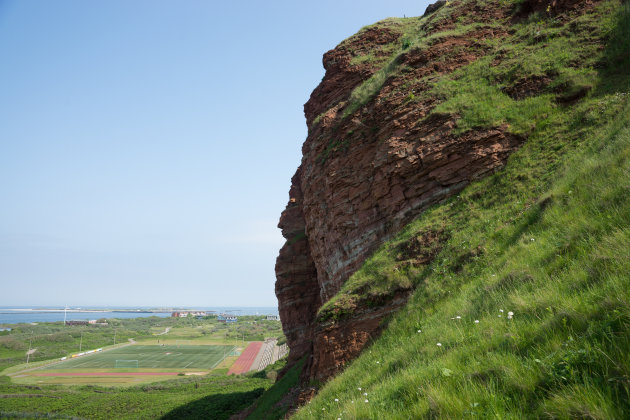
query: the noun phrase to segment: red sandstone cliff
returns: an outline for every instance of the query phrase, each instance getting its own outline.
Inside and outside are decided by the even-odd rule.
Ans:
[[[502,166],[508,157],[526,139],[510,133],[502,126],[471,130],[457,135],[457,116],[431,113],[441,99],[428,93],[434,76],[450,73],[484,55],[489,47],[483,40],[498,39],[509,35],[509,26],[482,25],[465,34],[435,37],[423,45],[403,50],[394,63],[400,71],[392,72],[369,100],[357,107],[352,105],[351,92],[385,65],[393,50],[400,51],[404,25],[419,25],[426,36],[454,28],[456,22],[507,22],[515,17],[514,10],[486,3],[452,1],[447,13],[435,13],[427,17],[388,21],[366,28],[324,55],[325,76],[304,107],[309,134],[304,144],[302,161],[292,180],[289,202],[278,223],[287,242],[281,250],[276,265],[276,288],[281,318],[290,349],[289,365],[307,356],[304,377],[324,380],[339,371],[345,363],[355,357],[382,326],[382,319],[405,303],[409,290],[397,290],[379,306],[356,309],[349,319],[321,322],[317,318],[318,309],[339,291],[344,283],[376,248],[429,206],[455,194],[471,182]],[[530,0],[524,5],[538,10],[541,0]],[[554,4],[574,5],[575,1],[553,1]],[[369,51],[373,60],[357,60]]]

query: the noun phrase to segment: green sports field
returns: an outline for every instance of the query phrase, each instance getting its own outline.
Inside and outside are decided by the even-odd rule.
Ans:
[[[136,368],[136,363],[131,361],[137,361],[137,369],[153,369],[157,368],[174,369],[212,369],[223,359],[225,355],[229,355],[235,348],[234,346],[210,345],[130,345],[124,347],[74,358],[45,368],[49,370],[70,369],[97,369]]]

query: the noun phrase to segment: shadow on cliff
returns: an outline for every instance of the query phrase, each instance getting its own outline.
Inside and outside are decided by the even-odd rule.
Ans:
[[[265,388],[258,388],[248,392],[240,392],[225,394],[213,394],[178,407],[161,417],[162,420],[189,419],[200,419],[215,420],[226,419],[244,409],[250,405],[263,394]]]
[[[604,53],[604,62],[599,72],[601,78],[600,89],[601,93],[618,92],[628,93],[630,74],[628,70],[630,67],[630,1],[626,0],[622,0],[622,5],[615,19],[615,25],[609,34],[609,38]]]
[[[630,64],[630,1],[626,0],[622,0],[622,4],[621,9],[617,15],[615,25],[611,32],[606,49],[604,53],[607,64],[599,74],[609,82],[606,85],[611,87],[616,86],[618,91],[628,87],[628,80]],[[622,83],[614,77],[615,75],[624,79]]]
[[[594,97],[601,97],[612,94],[621,95],[630,95],[630,74],[628,70],[630,66],[630,0],[621,0],[622,4],[615,17],[611,28],[607,34],[607,40],[602,59],[596,65],[598,80],[594,88],[590,85],[582,86],[577,86],[573,96],[569,95],[568,100],[564,105],[571,105],[588,94]],[[569,126],[569,130],[579,130],[590,123],[587,118],[574,120]],[[562,104],[562,100],[557,101]]]

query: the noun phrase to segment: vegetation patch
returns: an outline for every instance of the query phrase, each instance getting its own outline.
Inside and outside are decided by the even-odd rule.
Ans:
[[[302,359],[288,370],[281,379],[265,391],[265,393],[257,400],[247,418],[252,420],[261,419],[266,419],[270,420],[283,418],[286,412],[292,408],[293,397],[292,393],[297,392],[297,387],[304,363],[304,359]]]
[[[18,385],[0,382],[0,394],[13,396],[22,395],[43,395],[39,398],[3,398],[0,411],[0,418],[60,418],[119,419],[154,418],[207,418],[210,412],[213,419],[226,419],[249,405],[271,385],[271,380],[249,377],[207,376],[209,377],[189,377],[161,382],[160,384],[134,386],[125,388],[108,388],[90,385],[69,387],[58,385],[46,385],[35,389],[31,386]]]

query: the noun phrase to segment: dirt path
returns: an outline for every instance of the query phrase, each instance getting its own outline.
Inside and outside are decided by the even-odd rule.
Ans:
[[[164,331],[160,333],[154,334],[157,336],[166,334],[170,331],[171,327],[166,327]]]

